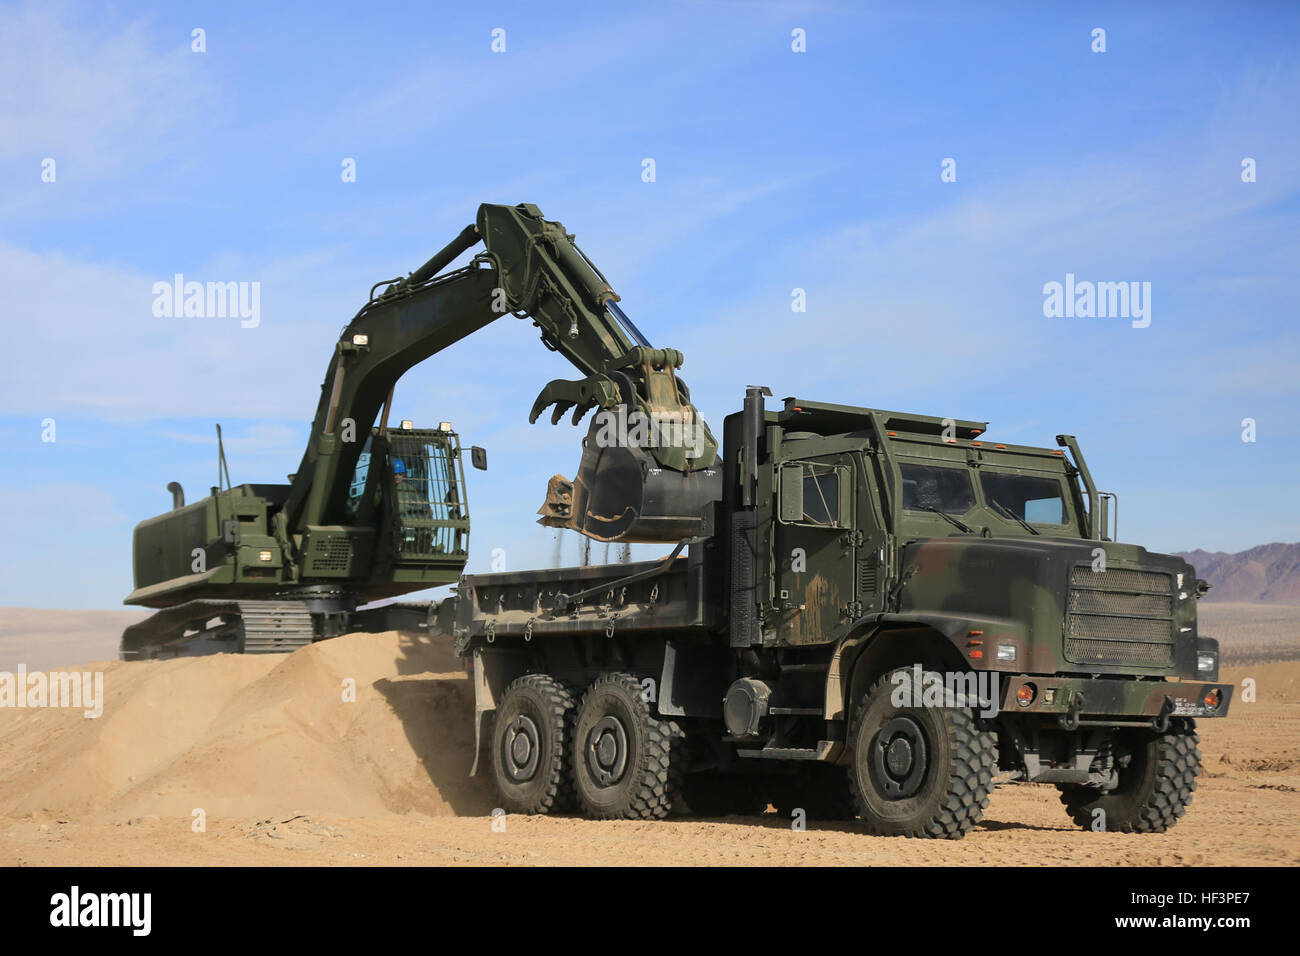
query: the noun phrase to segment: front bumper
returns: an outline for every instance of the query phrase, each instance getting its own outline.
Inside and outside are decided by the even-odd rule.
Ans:
[[[1105,678],[1018,676],[1002,677],[1005,689],[1001,697],[1001,707],[1004,713],[1021,713],[1060,717],[1063,723],[1089,724],[1114,722],[1118,719],[1147,719],[1152,721],[1175,716],[1198,717],[1221,717],[1227,715],[1233,688],[1231,684],[1184,681],[1151,681]],[[1033,688],[1032,699],[1026,705],[1021,698],[1021,687]],[[1208,694],[1218,690],[1218,704],[1212,707],[1205,702]]]

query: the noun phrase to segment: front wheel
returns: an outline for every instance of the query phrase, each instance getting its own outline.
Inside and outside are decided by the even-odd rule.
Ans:
[[[1128,833],[1157,833],[1166,831],[1183,816],[1196,788],[1201,762],[1194,720],[1188,718],[1175,718],[1166,732],[1136,731],[1120,736],[1116,748],[1118,783],[1114,789],[1107,791],[1080,785],[1059,785],[1061,800],[1074,822],[1083,828]]]
[[[880,835],[958,839],[966,834],[980,819],[992,791],[997,755],[996,736],[979,728],[973,709],[963,707],[895,706],[895,690],[905,688],[911,692],[901,698],[906,703],[921,701],[924,686],[941,675],[928,672],[918,684],[918,674],[910,667],[888,673],[875,682],[859,704],[851,732],[849,778],[858,811],[868,831]]]

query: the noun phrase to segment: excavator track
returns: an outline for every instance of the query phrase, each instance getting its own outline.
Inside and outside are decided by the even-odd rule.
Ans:
[[[304,603],[296,601],[227,601],[201,599],[158,611],[148,619],[124,630],[120,646],[122,660],[144,660],[221,653],[288,653],[313,642],[315,634],[312,617]]]
[[[243,652],[247,654],[278,653],[287,653],[312,643],[314,636],[312,616],[305,606],[297,602],[272,601],[239,602],[244,627]]]

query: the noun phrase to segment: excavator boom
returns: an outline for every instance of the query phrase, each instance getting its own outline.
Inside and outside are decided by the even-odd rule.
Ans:
[[[507,313],[534,321],[544,346],[563,355],[584,375],[580,380],[554,380],[545,386],[529,413],[532,422],[553,405],[552,424],[570,410],[575,425],[593,408],[607,413],[592,420],[576,481],[555,477],[541,511],[543,524],[570,528],[601,540],[676,540],[693,532],[701,508],[716,495],[716,441],[689,400],[689,390],[677,374],[684,357],[674,349],[654,349],[618,305],[619,296],[559,223],[544,219],[538,207],[482,204],[474,223],[408,277],[394,280],[372,297],[343,331],[328,369],[309,444],[295,477],[285,509],[290,528],[335,523],[345,505],[360,446],[355,437],[367,435],[399,377],[412,367]],[[484,248],[467,266],[445,274],[442,270],[482,241]]]
[[[559,222],[547,221],[535,205],[482,205],[472,224],[409,276],[379,283],[334,344],[306,448],[289,485],[214,486],[212,495],[186,507],[178,487],[173,511],[141,523],[135,532],[135,589],[125,602],[165,610],[123,634],[123,655],[143,657],[226,649],[282,651],[365,624],[392,627],[393,613],[360,605],[453,581],[465,568],[469,527],[458,436],[447,429],[388,428],[395,384],[409,369],[506,314],[533,320],[545,346],[570,360],[582,377],[548,382],[530,411],[530,422],[553,405],[552,423],[571,410],[575,426],[594,408],[577,476],[551,478],[540,521],[607,541],[675,541],[698,534],[722,486],[716,444],[677,373],[684,360],[674,349],[655,349],[618,305],[619,297]],[[448,271],[454,261],[482,243],[466,266]]]

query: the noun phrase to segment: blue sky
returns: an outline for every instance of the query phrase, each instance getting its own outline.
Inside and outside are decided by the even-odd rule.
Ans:
[[[715,432],[751,383],[807,398],[991,421],[989,438],[1048,445],[1060,431],[1077,434],[1100,486],[1120,493],[1121,537],[1160,550],[1230,550],[1299,537],[1300,360],[1300,13],[1292,4],[959,5],[657,2],[653,4],[68,4],[0,4],[0,270],[7,355],[0,381],[1,606],[114,607],[130,589],[131,528],[169,505],[166,482],[179,479],[194,498],[217,480],[213,422],[223,423],[234,481],[278,481],[298,463],[332,343],[373,282],[412,270],[472,220],[478,202],[533,202],[576,234],[653,342],[685,351],[684,377]],[[427,424],[446,419],[492,456],[488,473],[471,472],[472,571],[501,546],[512,569],[551,563],[555,534],[532,524],[550,475],[575,471],[580,430],[525,421],[538,389],[572,369],[540,346],[532,327],[508,317],[413,370],[398,387],[395,414]],[[1042,286],[1070,273],[1083,280],[1151,282],[1151,326],[1137,330],[1124,318],[1045,318]],[[262,320],[155,318],[151,286],[179,272],[196,281],[259,281]],[[807,313],[791,312],[792,289],[806,290]],[[1242,158],[1255,159],[1258,181],[1242,183]],[[206,30],[206,53],[191,52],[193,28]],[[1257,441],[1241,441],[1243,418],[1257,421]],[[1106,53],[1091,52],[1093,29],[1106,30]],[[956,182],[940,181],[943,159],[956,160]],[[357,182],[342,182],[343,159],[356,160]],[[806,31],[806,53],[791,50],[793,29]],[[493,29],[505,30],[505,53],[491,51]],[[56,442],[42,442],[43,420],[55,419]],[[55,159],[56,181],[42,182],[44,159]],[[643,159],[655,160],[655,182],[642,181]]]

